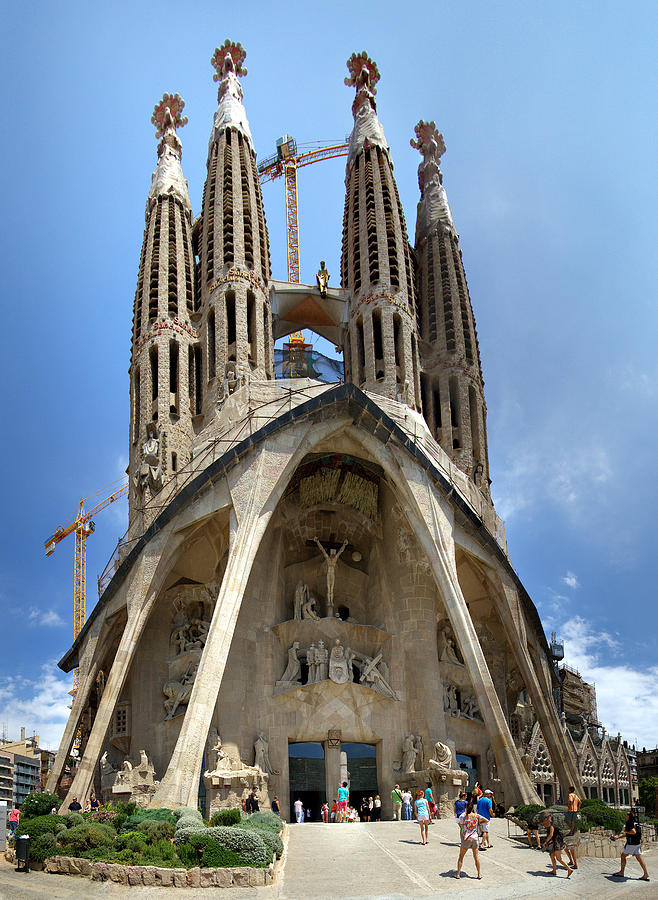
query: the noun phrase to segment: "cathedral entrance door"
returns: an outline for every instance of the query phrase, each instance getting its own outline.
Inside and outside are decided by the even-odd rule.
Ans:
[[[294,806],[295,801],[300,799],[304,805],[305,813],[305,821],[321,822],[321,808],[326,799],[326,791],[324,745],[319,742],[298,742],[289,744],[289,765],[290,821],[296,822]]]
[[[468,782],[465,788],[467,794],[471,792],[478,778],[476,762],[475,758],[470,755],[460,753],[456,753],[457,766],[468,774]]]
[[[359,743],[341,743],[341,751],[347,755],[347,768],[349,775],[350,805],[359,810],[364,797],[376,797],[379,792],[377,774],[376,745]]]

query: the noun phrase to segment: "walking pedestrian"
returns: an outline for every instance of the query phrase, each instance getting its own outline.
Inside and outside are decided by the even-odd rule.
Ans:
[[[429,780],[426,784],[426,788],[424,792],[424,796],[427,802],[429,815],[429,824],[433,824],[434,809],[436,809],[432,789],[431,783]]]
[[[397,783],[391,793],[391,797],[393,806],[393,820],[400,821],[401,817],[402,801],[402,791]]]
[[[490,844],[489,830],[489,826],[493,805],[492,794],[491,790],[486,790],[483,795],[477,802],[477,812],[481,818],[480,826],[478,830],[480,837],[480,849],[484,850],[494,846]]]
[[[412,796],[409,790],[405,789],[402,794],[403,808],[403,819],[406,821],[411,821],[412,817]]]
[[[322,818],[323,823],[328,823],[329,819],[329,807],[327,802],[325,801],[321,808],[321,812]]]
[[[460,824],[462,836],[460,850],[455,878],[459,879],[461,876],[461,871],[464,858],[469,849],[472,851],[475,862],[477,874],[477,878],[481,879],[481,873],[478,848],[479,847],[478,836],[478,827],[482,817],[478,814],[473,800],[471,799],[468,803],[465,811],[458,820]]]
[[[541,820],[547,827],[547,834],[543,846],[544,849],[549,851],[551,860],[553,867],[553,875],[557,876],[557,864],[558,862],[568,870],[567,878],[571,877],[573,870],[567,861],[566,863],[562,857],[562,851],[564,848],[564,837],[558,827],[553,824],[551,815],[550,814]]]
[[[424,845],[428,844],[428,834],[429,816],[430,816],[428,803],[424,795],[422,790],[417,790],[414,806],[416,814],[416,818],[420,827],[421,837],[421,843]]]
[[[304,807],[302,801],[298,798],[294,804],[296,823],[300,824],[304,822]]]
[[[20,812],[19,807],[15,806],[10,810],[8,819],[9,821],[10,837],[13,836],[17,829],[19,823],[20,817]]]
[[[618,836],[613,836],[612,840],[615,841],[623,836],[627,840],[621,856],[621,868],[619,872],[614,873],[613,877],[624,877],[626,862],[628,856],[635,856],[643,871],[643,876],[638,880],[648,881],[650,880],[646,864],[641,851],[641,826],[636,822],[632,810],[629,810],[626,815],[626,822],[623,830]]]
[[[381,821],[381,800],[380,795],[376,795],[374,801],[373,817],[373,821]]]
[[[370,813],[368,801],[367,797],[363,797],[360,806],[359,812],[361,821],[365,822],[369,821],[370,817]]]
[[[272,801],[271,807],[274,814],[280,817],[280,806],[279,801],[277,796],[275,796]]]

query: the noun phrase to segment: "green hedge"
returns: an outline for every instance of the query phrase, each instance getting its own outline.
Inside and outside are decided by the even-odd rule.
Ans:
[[[147,821],[164,822],[169,822],[173,825],[176,819],[171,810],[164,808],[157,808],[155,809],[141,809],[136,811],[125,819],[120,829],[122,833],[128,832],[136,830]]]
[[[226,827],[220,825],[206,829],[207,834],[218,841],[224,847],[237,853],[245,860],[247,865],[258,866],[267,866],[272,860],[272,853],[264,841],[256,828],[244,828],[236,826]]]
[[[48,858],[57,854],[57,845],[55,835],[49,832],[40,835],[35,838],[30,840],[30,859],[42,863]]]
[[[98,823],[88,823],[69,829],[59,837],[60,843],[70,851],[74,851],[69,855],[79,855],[79,853],[99,847],[112,845],[117,836],[115,830],[109,825]]]
[[[177,809],[173,810],[172,814],[177,821],[182,817],[187,815],[191,815],[198,818],[202,818],[200,811],[198,809],[189,807],[178,807]]]
[[[188,843],[198,852],[198,865],[209,868],[248,865],[249,863],[236,851],[227,847],[206,833],[200,833],[191,836]]]
[[[29,819],[21,819],[17,833],[24,834],[29,834],[31,838],[36,838],[48,833],[56,834],[60,826],[66,827],[67,817],[52,814],[39,816]]]
[[[282,820],[275,814],[271,812],[256,812],[249,816],[245,823],[251,825],[256,825],[269,828],[279,834],[283,828]]]
[[[21,815],[25,818],[34,818],[50,814],[53,808],[59,809],[61,802],[57,794],[45,792],[35,792],[27,796],[23,801],[21,805]]]
[[[66,817],[68,828],[83,824],[85,821],[84,817],[80,813],[74,812],[70,812]]]
[[[237,808],[231,809],[224,809],[217,812],[211,817],[210,822],[211,826],[230,826],[238,824],[242,821],[242,817],[241,810]]]
[[[621,810],[616,810],[610,807],[602,801],[597,799],[585,799],[582,803],[580,813],[585,816],[587,821],[590,826],[594,825],[618,832],[623,828],[627,814]]]
[[[523,804],[516,807],[513,814],[514,816],[532,827],[537,827],[538,819],[538,815],[541,813],[545,813],[545,807],[537,804],[531,804],[523,805]]]

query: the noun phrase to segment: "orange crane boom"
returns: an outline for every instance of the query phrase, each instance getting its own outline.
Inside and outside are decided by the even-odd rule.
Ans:
[[[311,150],[298,154],[296,141],[288,134],[276,140],[277,155],[264,160],[258,166],[260,183],[263,184],[285,175],[287,251],[288,282],[300,283],[300,266],[297,175],[297,169],[322,160],[347,156],[349,147],[347,143],[335,144]]]
[[[45,541],[45,550],[46,556],[50,556],[61,541],[73,532],[75,536],[74,561],[74,640],[78,637],[86,618],[86,539],[94,530],[93,516],[126,494],[129,486],[128,482],[105,498],[90,510],[85,511],[84,506],[86,498],[80,500],[77,516],[67,527],[59,526],[51,537]],[[79,681],[79,670],[77,667],[74,672],[73,688],[71,693],[74,697]]]

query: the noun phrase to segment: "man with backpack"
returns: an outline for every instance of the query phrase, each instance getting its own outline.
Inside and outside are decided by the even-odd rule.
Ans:
[[[639,823],[635,821],[635,817],[631,809],[627,813],[624,829],[619,835],[611,837],[614,842],[623,836],[627,840],[621,856],[621,868],[619,872],[614,873],[613,877],[624,877],[626,862],[628,856],[634,856],[640,865],[644,873],[640,880],[646,881],[650,880],[646,864],[641,851],[641,827]]]

